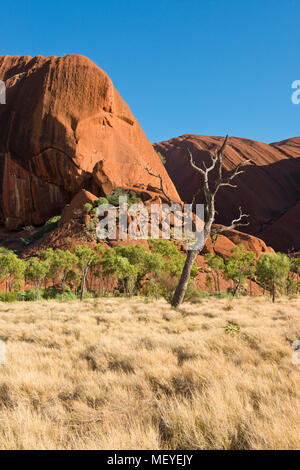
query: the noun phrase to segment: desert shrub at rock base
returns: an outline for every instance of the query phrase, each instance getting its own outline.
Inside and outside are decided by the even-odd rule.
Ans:
[[[59,222],[61,218],[62,217],[58,215],[53,217],[46,222],[40,230],[39,230],[30,237],[22,238],[22,242],[24,246],[30,245],[41,238],[47,233],[51,232],[53,230],[57,227]]]
[[[95,201],[97,206],[106,204],[110,204],[116,207],[120,206],[119,205],[119,197],[124,196],[126,196],[129,207],[134,204],[138,203],[142,200],[141,199],[134,191],[130,190],[126,190],[122,188],[117,187],[110,193],[105,196],[100,197]]]

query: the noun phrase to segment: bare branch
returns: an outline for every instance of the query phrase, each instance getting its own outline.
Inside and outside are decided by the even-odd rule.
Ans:
[[[218,187],[217,189],[222,186],[227,186],[231,184],[227,184],[231,181],[237,176],[246,172],[244,170],[240,170],[240,168],[253,161],[252,159],[248,159],[244,161],[239,163],[230,175],[224,178],[220,181],[218,183]]]
[[[211,159],[212,162],[210,166],[208,168],[203,160],[203,162],[202,162],[204,169],[197,166],[193,160],[193,157],[191,152],[189,148],[188,151],[190,158],[190,163],[193,168],[204,175],[208,174],[209,172],[213,170],[216,164],[216,158],[210,153],[209,155]]]
[[[227,143],[228,141],[228,133],[225,137],[225,138],[222,145],[219,150],[218,150],[216,154],[217,156],[218,157],[223,154],[224,151]]]
[[[199,167],[194,163],[192,154],[189,148],[188,151],[190,158],[190,162],[191,166],[199,172],[204,175],[205,174],[205,170],[204,170]]]
[[[194,194],[192,198],[192,203],[191,201],[192,207],[193,207],[196,202],[196,198],[201,191],[201,188],[199,188]]]
[[[235,229],[236,227],[245,226],[249,225],[249,222],[247,223],[242,222],[242,219],[246,217],[249,217],[249,214],[243,214],[241,207],[239,207],[239,217],[235,219],[232,221],[230,226],[217,227],[211,230],[211,235],[217,234],[231,230]]]
[[[243,173],[244,173],[244,171],[239,169],[244,166],[248,163],[252,161],[251,159],[248,159],[238,164],[230,175],[225,177],[223,176],[222,172],[223,166],[222,168],[223,160],[223,153],[225,149],[228,139],[228,135],[227,135],[220,149],[216,152],[215,153],[217,160],[218,177],[215,183],[215,185],[213,193],[216,194],[220,187],[225,186],[229,186],[234,188],[238,186],[233,184],[229,182],[231,181],[237,176]]]
[[[203,164],[204,169],[197,166],[194,161],[191,152],[188,148],[188,152],[190,157],[190,163],[192,167],[202,174],[204,181],[204,187],[205,195],[207,199],[214,197],[223,182],[222,169],[223,157],[223,153],[225,149],[228,140],[228,136],[227,134],[220,148],[213,153],[215,154],[209,153],[212,163],[208,168],[204,161]],[[214,190],[210,190],[208,177],[210,172],[215,169],[216,167],[217,173],[217,179],[214,185]],[[229,183],[229,178],[228,181],[223,181]]]
[[[153,173],[152,170],[147,167],[145,167],[146,171],[152,176],[158,178],[160,181],[160,188],[159,188],[162,192],[170,204],[174,203],[173,202],[169,196],[167,191],[164,187],[161,175],[159,173],[158,175]]]
[[[238,187],[237,186],[237,184],[233,184],[229,183],[225,182],[227,183],[223,182],[225,183],[221,183],[220,186],[228,186],[234,188]]]

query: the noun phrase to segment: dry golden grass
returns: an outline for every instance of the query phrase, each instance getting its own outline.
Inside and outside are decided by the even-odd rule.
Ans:
[[[164,301],[147,302],[142,299],[104,299],[65,303],[53,301],[32,303],[0,304],[0,339],[7,340],[7,365],[0,365],[0,449],[295,449],[300,447],[300,367],[291,363],[291,342],[300,338],[300,299],[281,298],[273,306],[267,298],[242,298],[231,301],[224,299],[205,299],[196,303],[185,304],[176,312]],[[233,328],[225,328],[228,322],[240,325]]]

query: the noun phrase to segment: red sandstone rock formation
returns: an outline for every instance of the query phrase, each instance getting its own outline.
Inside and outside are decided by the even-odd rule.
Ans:
[[[253,162],[245,167],[245,174],[236,177],[237,189],[224,187],[217,195],[216,202],[216,207],[218,211],[216,222],[226,225],[238,214],[238,208],[241,204],[244,211],[249,214],[250,225],[242,230],[262,238],[277,250],[300,249],[300,225],[299,221],[300,185],[300,136],[270,145],[242,138],[230,137],[225,151],[224,162],[225,169],[229,172],[239,163],[245,159],[252,158]],[[202,162],[209,163],[209,151],[213,151],[224,139],[220,137],[211,137],[199,135],[183,135],[183,136],[155,144],[154,148],[166,158],[165,166],[181,197],[185,202],[190,202],[194,194],[201,184],[200,175],[191,168],[188,159],[188,148],[192,152],[195,162],[200,166]],[[203,194],[200,194],[196,202],[204,202]]]
[[[78,218],[84,214],[84,206],[87,202],[92,205],[94,204],[97,198],[92,194],[86,190],[82,189],[75,195],[70,204],[67,204],[63,210],[61,215],[61,219],[58,225],[62,225],[69,222],[73,219]]]
[[[156,189],[159,182],[144,169],[147,165],[154,173],[162,175],[165,186],[172,200],[179,201],[178,195],[160,160],[127,105],[115,89],[109,77],[90,60],[82,56],[72,55],[64,57],[54,57],[0,56],[0,79],[5,80],[7,91],[7,105],[0,105],[0,220],[3,224],[1,243],[21,249],[19,241],[24,232],[10,236],[6,229],[14,230],[24,225],[41,224],[50,217],[62,212],[62,219],[58,228],[24,251],[33,253],[48,246],[67,248],[82,242],[82,226],[75,216],[85,202],[94,202],[97,196],[109,193],[116,186],[135,190],[144,201],[162,201],[163,195]],[[224,256],[228,255],[231,247],[241,242],[258,254],[268,249],[261,246],[261,241],[236,231],[230,231],[220,236],[214,246],[215,252]],[[185,185],[198,184],[197,175],[189,176],[188,165],[178,166],[177,176],[181,173],[183,184],[174,179],[180,190]],[[290,142],[273,145],[281,148],[277,151],[284,156],[289,150]],[[236,194],[232,191],[232,213],[236,214]],[[240,156],[236,151],[236,159],[225,162],[229,170]],[[213,250],[212,243],[208,240],[204,252]],[[218,139],[212,139],[208,146],[217,143]]]
[[[78,55],[69,55],[64,57],[0,56],[0,80],[4,80],[7,88],[7,105],[0,105],[0,204],[1,208],[0,221],[10,230],[29,224],[40,224],[46,221],[49,217],[60,213],[64,206],[82,189],[88,190],[97,196],[109,193],[115,187],[132,187],[138,184],[157,186],[157,180],[146,172],[145,166],[151,167],[153,172],[161,174],[166,188],[173,199],[179,200],[178,195],[161,162],[127,105],[116,90],[107,74],[86,57]]]

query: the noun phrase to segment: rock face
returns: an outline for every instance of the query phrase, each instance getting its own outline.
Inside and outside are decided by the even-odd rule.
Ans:
[[[274,253],[273,248],[267,246],[265,242],[259,238],[236,230],[230,230],[218,235],[214,244],[213,243],[209,251],[218,255],[224,258],[231,255],[231,250],[237,245],[243,245],[246,250],[255,252],[256,258],[257,259],[264,253]],[[209,246],[207,243],[207,247]]]
[[[271,244],[271,246],[277,247],[284,246],[291,251],[299,251],[300,247],[299,236],[300,238],[300,201],[283,215],[276,220],[268,227],[263,231],[261,236]]]
[[[65,206],[63,210],[61,215],[61,219],[58,225],[62,225],[69,222],[73,219],[84,214],[84,205],[87,203],[93,205],[97,198],[93,194],[83,189],[76,194],[70,203]]]
[[[216,222],[227,226],[238,213],[238,207],[242,206],[243,210],[250,215],[249,219],[250,224],[242,230],[246,232],[262,238],[266,243],[272,245],[274,249],[286,251],[290,249],[300,250],[300,225],[299,221],[300,209],[300,136],[273,144],[267,144],[241,138],[231,137],[226,148],[224,156],[224,167],[225,173],[230,171],[239,163],[250,157],[254,162],[245,166],[245,173],[237,177],[235,181],[238,187],[236,189],[224,187],[218,194],[216,200],[216,207],[218,211]],[[190,149],[197,164],[209,163],[209,152],[220,146],[223,138],[198,135],[183,135],[183,136],[155,144],[154,148],[166,158],[165,166],[181,197],[185,202],[190,202],[194,194],[201,186],[201,177],[190,165],[188,159],[188,149]],[[203,193],[200,192],[197,202],[204,202]]]
[[[176,190],[161,162],[127,105],[119,95],[107,74],[86,57],[78,55],[70,55],[63,57],[0,56],[0,80],[4,80],[6,85],[6,105],[0,105],[0,221],[6,228],[13,230],[28,224],[41,224],[50,217],[59,213],[82,188],[97,196],[107,194],[115,187],[133,187],[139,183],[159,187],[157,179],[149,175],[145,169],[146,165],[155,173],[161,175],[170,196],[176,200],[180,200]]]

